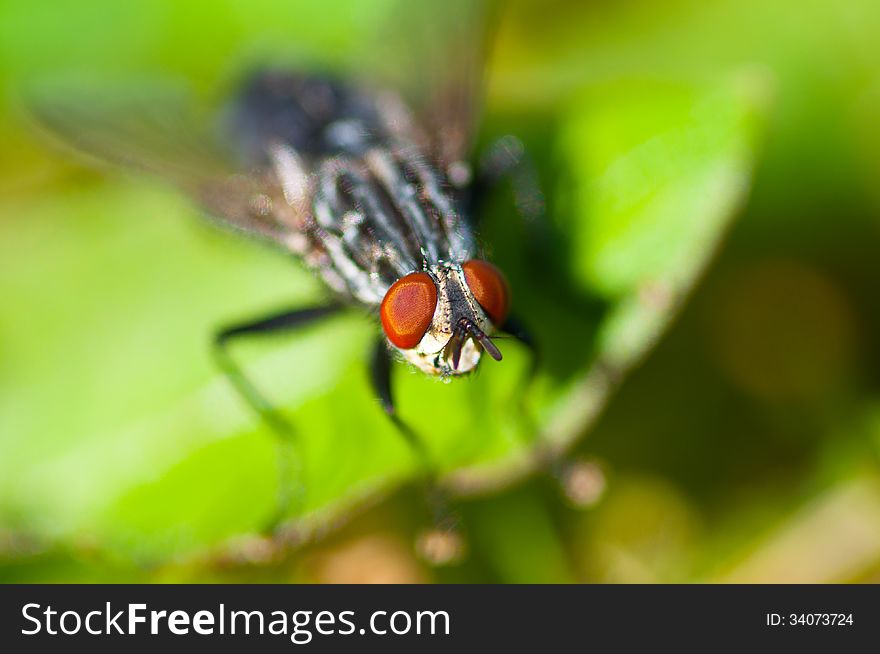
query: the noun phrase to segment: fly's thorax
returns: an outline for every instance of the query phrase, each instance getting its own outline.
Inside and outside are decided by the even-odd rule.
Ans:
[[[457,365],[454,365],[452,348],[447,347],[455,336],[463,319],[468,320],[485,334],[491,335],[496,327],[477,301],[468,285],[461,265],[444,263],[432,267],[426,271],[433,279],[437,288],[437,304],[429,327],[416,346],[409,349],[398,349],[406,360],[428,374],[446,377],[465,374],[475,369],[481,358],[482,348],[474,339],[466,335],[460,336],[463,340]]]

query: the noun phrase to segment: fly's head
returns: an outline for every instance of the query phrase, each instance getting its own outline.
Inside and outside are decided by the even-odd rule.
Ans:
[[[505,319],[509,304],[509,290],[505,279],[497,268],[483,260],[473,259],[460,264],[444,263],[404,276],[391,286],[384,297],[380,311],[383,329],[388,340],[409,362],[428,374],[448,377],[466,374],[475,369],[484,351],[498,361],[502,356],[490,337]]]

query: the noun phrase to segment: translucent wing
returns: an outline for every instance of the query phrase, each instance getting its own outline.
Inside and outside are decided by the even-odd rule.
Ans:
[[[469,158],[482,106],[487,61],[498,13],[496,5],[489,0],[449,0],[441,4],[400,2],[374,52],[371,61],[384,83],[395,88],[417,115],[427,147],[443,167]]]
[[[31,112],[39,124],[54,137],[78,152],[98,161],[148,173],[176,186],[192,197],[209,213],[227,226],[289,247],[308,218],[305,207],[294,198],[285,198],[285,180],[280,180],[274,166],[243,168],[237,161],[236,153],[224,143],[217,114],[199,110],[184,89],[163,84],[142,86],[130,91],[99,89],[84,91],[81,85],[74,91],[59,88],[43,89],[32,97],[29,103]],[[307,183],[304,172],[288,167],[291,175],[301,174],[301,180],[286,180],[288,187],[297,182]]]

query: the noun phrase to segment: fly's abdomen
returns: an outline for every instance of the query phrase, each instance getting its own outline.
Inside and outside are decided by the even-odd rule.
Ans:
[[[229,109],[227,124],[235,149],[251,164],[265,163],[267,145],[279,142],[286,144],[304,158],[313,159],[336,153],[356,151],[383,137],[376,109],[366,93],[327,77],[286,72],[262,71],[248,77]]]

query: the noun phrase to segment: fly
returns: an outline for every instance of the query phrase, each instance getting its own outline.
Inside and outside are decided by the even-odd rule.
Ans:
[[[372,357],[372,382],[380,403],[429,467],[426,451],[412,429],[399,419],[392,396],[391,361],[398,357],[426,374],[449,380],[473,372],[485,356],[500,362],[503,356],[493,337],[504,331],[531,347],[529,337],[509,318],[511,295],[505,276],[480,253],[474,231],[478,201],[487,183],[519,163],[516,148],[506,141],[496,150],[491,169],[471,172],[467,121],[472,120],[473,91],[452,93],[456,104],[433,97],[420,112],[412,111],[398,94],[327,76],[263,69],[248,76],[214,124],[193,117],[174,100],[153,105],[148,97],[121,107],[96,107],[70,101],[38,104],[35,111],[43,124],[87,155],[155,174],[186,192],[210,215],[226,226],[267,241],[295,257],[322,279],[332,299],[323,305],[290,310],[221,330],[214,339],[219,362],[243,397],[276,431],[290,441],[291,429],[231,360],[226,346],[237,337],[293,329],[311,324],[354,305],[376,317],[382,333]]]
[[[291,252],[322,279],[335,298],[328,306],[293,311],[225,330],[218,337],[221,344],[240,334],[288,329],[315,320],[355,304],[377,317],[384,336],[376,357],[388,357],[392,352],[428,375],[449,379],[474,372],[484,354],[500,362],[502,355],[492,336],[505,328],[510,306],[510,290],[500,269],[479,256],[472,223],[465,211],[471,188],[461,183],[464,160],[444,166],[424,148],[414,119],[397,96],[374,93],[329,78],[265,70],[252,76],[226,111],[228,139],[246,169],[266,171],[274,183],[253,195],[250,214],[235,223],[251,232],[258,231]],[[374,386],[388,414],[395,415],[390,386],[390,365],[374,361]],[[450,170],[460,173],[457,185]]]
[[[484,352],[500,361],[502,355],[490,338],[508,316],[509,290],[499,269],[479,258],[471,225],[463,214],[458,190],[445,172],[418,145],[418,137],[407,127],[413,123],[400,102],[389,96],[377,96],[325,78],[262,71],[250,79],[231,108],[230,133],[237,151],[254,153],[249,165],[267,168],[279,182],[275,194],[259,198],[259,204],[277,240],[307,264],[345,304],[357,304],[378,316],[389,347],[425,373],[448,378],[475,370]]]

